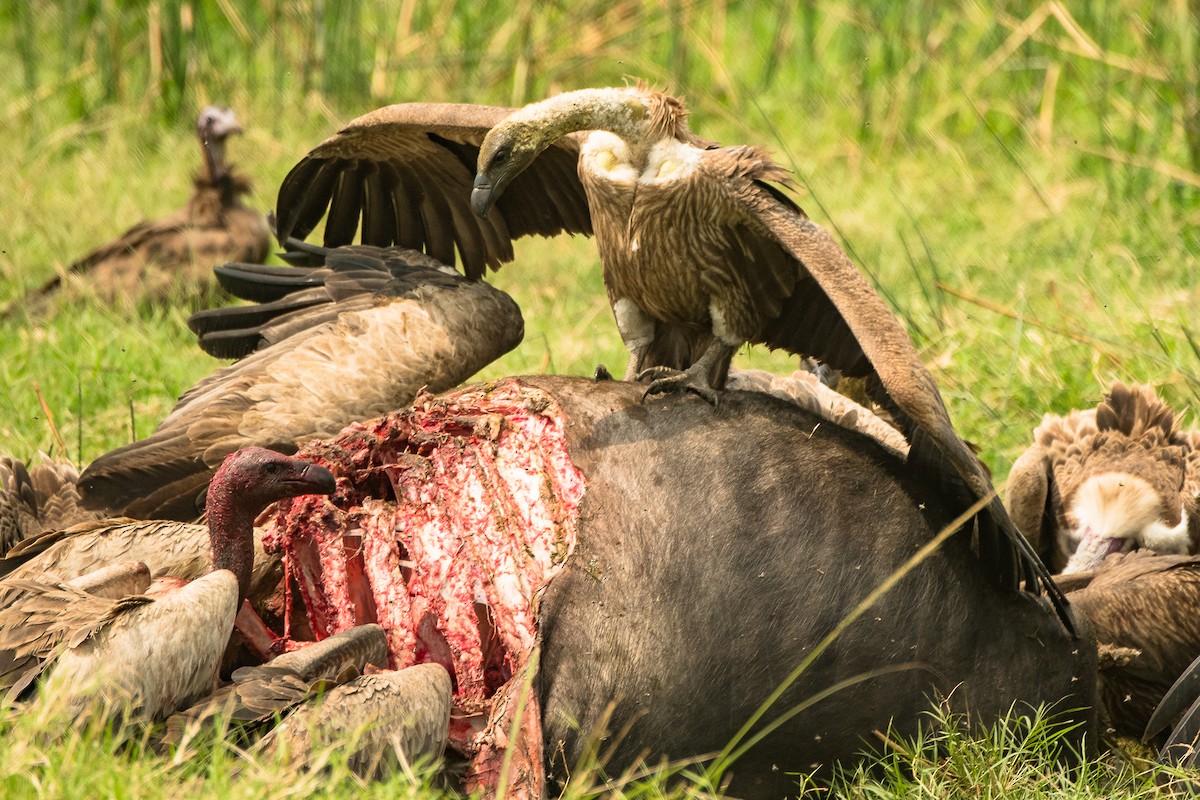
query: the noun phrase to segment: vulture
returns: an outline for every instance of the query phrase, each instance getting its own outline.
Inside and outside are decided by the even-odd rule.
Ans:
[[[188,320],[203,348],[214,355],[242,359],[209,375],[185,393],[151,436],[100,456],[84,470],[79,482],[86,506],[116,515],[187,520],[197,515],[196,501],[223,457],[242,446],[257,445],[292,453],[305,440],[333,435],[351,421],[368,419],[408,404],[423,387],[437,392],[455,386],[517,345],[524,335],[520,310],[510,296],[480,281],[471,281],[425,255],[404,248],[359,246],[329,249],[292,242],[285,258],[312,266],[290,267],[232,264],[217,268],[218,278],[237,295],[260,302],[254,305],[201,311]]]
[[[177,581],[118,599],[92,593],[49,576],[0,580],[0,593],[8,599],[0,613],[0,664],[12,697],[19,694],[49,666],[51,672],[38,693],[44,702],[79,713],[96,697],[130,706],[141,719],[161,719],[211,689],[236,620],[250,591],[253,563],[253,524],[257,515],[274,501],[307,493],[333,493],[334,477],[323,467],[259,448],[247,448],[228,457],[210,486],[208,509],[212,571],[182,586]],[[148,580],[148,568],[140,570]]]
[[[1006,501],[1013,519],[1054,571],[1069,573],[1094,569],[1107,554],[1145,547],[1160,554],[1194,554],[1200,546],[1200,518],[1196,506],[1200,483],[1200,434],[1179,429],[1172,409],[1158,398],[1152,386],[1115,383],[1097,408],[1075,411],[1065,416],[1046,414],[1033,434],[1033,445],[1014,462],[1009,475]]]
[[[129,305],[141,297],[160,303],[182,296],[202,295],[212,282],[212,267],[227,261],[262,262],[270,251],[270,233],[263,214],[243,206],[242,199],[250,190],[250,181],[226,162],[227,137],[242,130],[232,109],[210,106],[202,110],[197,121],[197,132],[203,155],[203,167],[194,180],[194,191],[183,208],[161,219],[144,221],[132,227],[115,240],[101,246],[70,265],[64,273],[25,295],[26,308],[46,300],[64,286],[64,279],[73,282],[85,281],[89,291],[110,303]]]
[[[483,106],[416,103],[388,106],[359,117],[308,153],[287,175],[280,188],[276,210],[279,236],[305,238],[324,217],[326,246],[350,245],[359,229],[363,245],[412,247],[448,263],[457,255],[468,278],[513,259],[512,240],[528,234],[582,233],[596,236],[613,313],[631,356],[626,377],[653,377],[647,394],[686,388],[714,401],[735,348],[750,341],[817,358],[849,378],[865,380],[870,398],[894,419],[910,446],[906,463],[923,474],[936,476],[965,509],[980,499],[992,498],[969,525],[980,548],[994,553],[992,580],[1005,587],[1042,585],[1056,603],[1063,603],[1050,576],[1008,516],[981,461],[955,431],[933,378],[923,365],[903,326],[835,241],[785,194],[789,175],[757,147],[720,147],[691,133],[681,101],[641,87],[572,91],[517,110]]]
[[[1200,616],[1193,612],[1200,607],[1200,557],[1189,555],[1158,555],[1144,550],[1110,555],[1092,570],[1061,576],[1059,582],[1076,614],[1088,620],[1098,645],[1098,705],[1106,713],[1108,726],[1118,735],[1135,739],[1143,737],[1154,710],[1174,681],[1200,653]],[[1153,730],[1147,740],[1157,739],[1158,730]]]
[[[29,466],[19,460],[9,457],[0,457],[0,558],[22,541],[47,531],[60,529],[98,518],[99,514],[83,509],[77,489],[78,471],[68,462],[52,461],[44,455],[39,463]]]

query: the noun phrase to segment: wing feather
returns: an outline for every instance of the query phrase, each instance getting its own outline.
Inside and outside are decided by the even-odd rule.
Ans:
[[[308,237],[328,210],[324,241],[330,247],[352,244],[360,219],[362,243],[384,246],[396,244],[420,250],[453,265],[456,245],[464,274],[474,277],[513,259],[511,240],[532,234],[548,236],[563,232],[591,234],[591,224],[586,197],[577,173],[579,137],[567,135],[549,147],[526,171],[516,178],[486,220],[477,218],[469,208],[470,187],[480,144],[488,131],[512,109],[473,105],[416,103],[387,106],[358,118],[311,151],[289,173],[280,187],[276,212],[280,239]]]
[[[741,193],[745,207],[764,227],[766,231],[792,255],[821,288],[870,367],[868,389],[885,409],[891,412],[911,445],[909,463],[941,477],[949,496],[958,495],[963,506],[990,496],[991,500],[975,521],[974,534],[981,563],[999,585],[1017,587],[1023,580],[1026,590],[1039,593],[1039,586],[1047,592],[1068,629],[1074,632],[1074,625],[1065,600],[1042,561],[1012,521],[995,493],[986,467],[954,429],[936,383],[920,359],[903,325],[829,234],[798,211],[794,204],[781,202],[777,192],[766,191],[758,181]],[[784,334],[779,329],[768,329],[764,338],[767,345],[788,346],[790,342],[768,337]],[[840,342],[840,353],[853,352],[846,342]],[[818,350],[806,353],[826,360],[825,354]],[[820,325],[829,326],[833,318],[825,318]]]

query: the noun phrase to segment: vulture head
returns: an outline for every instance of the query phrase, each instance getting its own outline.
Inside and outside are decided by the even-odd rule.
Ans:
[[[1064,574],[1095,569],[1108,554],[1145,548],[1160,554],[1184,554],[1190,551],[1189,518],[1178,492],[1166,497],[1146,480],[1130,473],[1107,472],[1087,478],[1074,494],[1067,516],[1069,526],[1068,539],[1074,550],[1063,570]]]
[[[1034,445],[1014,463],[1009,479],[1008,506],[1018,526],[1042,543],[1037,548],[1053,569],[1067,574],[1095,569],[1108,554],[1146,548],[1162,555],[1195,553],[1200,542],[1200,514],[1195,511],[1200,474],[1200,433],[1179,429],[1172,409],[1158,397],[1151,386],[1114,383],[1108,395],[1095,408],[1075,411],[1064,417],[1047,414],[1034,433]]]
[[[210,182],[215,183],[228,174],[228,166],[225,159],[225,144],[227,137],[243,130],[232,109],[215,106],[208,106],[202,110],[197,121],[197,133],[204,151]]]
[[[250,591],[254,555],[253,532],[255,518],[269,505],[277,500],[309,494],[332,495],[336,489],[336,481],[331,472],[323,466],[256,446],[241,449],[226,457],[210,483],[206,505],[214,567],[231,570],[237,576],[241,598],[247,597]]]
[[[471,207],[480,217],[485,217],[513,179],[528,167],[541,152],[559,137],[542,127],[522,119],[512,120],[512,116],[489,131],[480,148],[477,171],[471,196]]]
[[[471,201],[472,208],[480,217],[486,215],[513,179],[527,168],[549,145],[566,135],[581,131],[604,130],[630,141],[641,139],[648,131],[648,110],[638,89],[584,89],[564,93],[526,106],[511,113],[490,130],[481,144]]]

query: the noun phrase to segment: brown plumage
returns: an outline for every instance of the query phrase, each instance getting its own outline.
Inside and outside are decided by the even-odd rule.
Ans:
[[[1108,556],[1094,571],[1063,577],[1061,584],[1077,614],[1088,620],[1098,644],[1098,689],[1100,705],[1107,713],[1108,721],[1117,734],[1140,739],[1155,708],[1171,684],[1200,653],[1200,616],[1193,612],[1200,607],[1200,558],[1183,555],[1162,556],[1143,551]]]
[[[302,706],[264,739],[262,749],[268,752],[283,750],[295,766],[311,767],[324,749],[352,746],[347,756],[348,764],[355,773],[364,777],[376,777],[392,764],[411,765],[436,759],[442,755],[447,741],[451,708],[451,678],[445,667],[436,663],[425,663],[402,669],[361,676],[328,692],[321,700]]]
[[[99,457],[83,472],[80,482],[88,506],[133,517],[189,519],[196,515],[196,500],[225,454],[251,443],[293,453],[303,441],[335,434],[352,421],[369,419],[410,403],[421,388],[438,391],[453,387],[517,345],[524,334],[520,310],[508,295],[482,282],[468,280],[422,254],[398,248],[349,247],[331,251],[297,244],[291,258],[324,265],[306,268],[227,265],[219,270],[221,280],[240,294],[266,303],[197,313],[189,322],[209,353],[247,357],[208,376],[185,394],[152,436]]]
[[[281,235],[307,236],[328,209],[325,244],[348,244],[360,222],[364,244],[413,246],[447,259],[457,247],[466,274],[474,276],[511,258],[508,240],[525,234],[595,233],[616,322],[631,353],[628,377],[654,366],[689,372],[656,375],[647,392],[692,389],[714,400],[736,346],[752,341],[818,358],[851,378],[865,378],[872,400],[893,416],[911,446],[908,463],[937,476],[964,507],[994,494],[990,479],[978,458],[955,432],[934,381],[921,362],[903,326],[837,244],[784,193],[788,175],[756,147],[718,147],[691,134],[679,100],[640,88],[573,91],[508,114],[497,108],[424,104],[391,106],[359,118],[309,153],[284,180],[276,207]],[[1045,585],[1058,602],[1057,590],[995,497],[978,518],[980,546],[1000,585]],[[468,207],[466,192],[472,163],[478,167]]]
[[[197,132],[203,155],[203,168],[194,179],[194,190],[186,205],[169,216],[140,223],[68,266],[65,272],[25,296],[26,307],[34,307],[62,288],[66,279],[109,302],[128,306],[141,297],[160,302],[185,296],[202,295],[212,284],[212,267],[227,261],[263,262],[270,249],[270,234],[263,214],[246,207],[241,200],[250,190],[250,181],[227,163],[225,155],[227,136],[242,131],[231,109],[206,107],[197,119]]]
[[[0,558],[22,541],[50,530],[56,530],[98,518],[98,513],[82,508],[77,488],[79,473],[69,462],[55,462],[45,457],[38,463],[28,468],[24,462],[8,457],[0,457]]]
[[[213,571],[181,587],[113,599],[94,595],[48,576],[0,581],[0,593],[14,596],[0,614],[0,664],[8,665],[4,678],[18,693],[50,665],[53,670],[40,691],[45,700],[77,714],[98,698],[117,704],[109,710],[124,712],[126,703],[135,715],[149,719],[161,718],[211,688],[243,600],[247,597],[252,579],[254,518],[272,501],[305,493],[330,493],[335,489],[332,475],[322,467],[258,448],[248,448],[230,457],[215,477],[209,497],[209,524]]]
[[[1195,448],[1197,433],[1178,430],[1173,411],[1146,385],[1127,386],[1116,381],[1105,399],[1096,408],[1073,412],[1064,417],[1047,414],[1035,430],[1033,445],[1017,459],[1010,472],[1006,500],[1013,518],[1054,571],[1072,572],[1091,569],[1109,553],[1145,547],[1160,553],[1195,553],[1200,542],[1200,517],[1195,506],[1200,485],[1200,455]]]
[[[378,624],[366,624],[355,627],[294,651],[283,653],[264,665],[243,667],[232,672],[232,682],[192,706],[173,715],[168,720],[164,743],[177,744],[200,729],[200,725],[221,717],[237,725],[248,734],[306,702],[362,675],[368,664],[380,667],[387,666],[387,640],[383,629]]]
[[[170,577],[182,580],[193,580],[210,571],[212,567],[208,526],[165,520],[138,520],[115,518],[84,523],[61,530],[50,530],[22,542],[0,561],[0,576],[7,578],[28,579],[47,574],[65,582],[115,562],[133,560],[146,565],[152,578]],[[266,554],[262,544],[262,530],[255,528],[254,533],[254,558],[250,594],[251,601],[258,605],[272,593],[282,573],[278,554]]]

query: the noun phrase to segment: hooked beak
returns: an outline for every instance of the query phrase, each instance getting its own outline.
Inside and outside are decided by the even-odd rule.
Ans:
[[[483,173],[478,173],[475,178],[471,195],[471,208],[479,217],[486,217],[494,204],[494,193],[492,184]]]
[[[303,494],[315,494],[332,495],[336,490],[336,482],[334,477],[328,469],[316,464],[308,464],[302,472],[297,487],[303,489]]]

